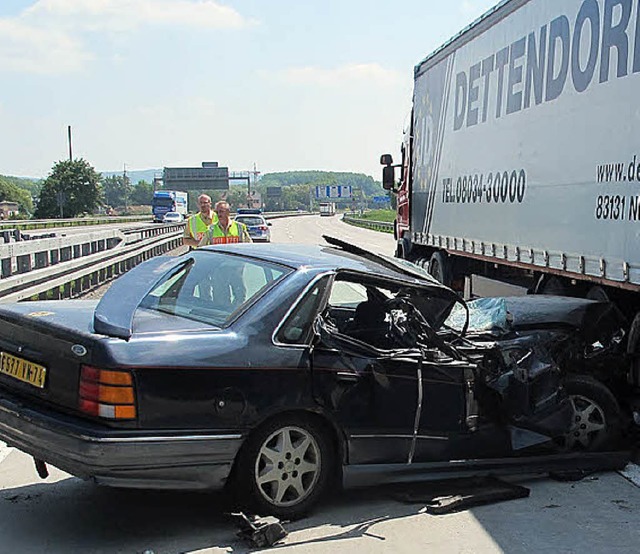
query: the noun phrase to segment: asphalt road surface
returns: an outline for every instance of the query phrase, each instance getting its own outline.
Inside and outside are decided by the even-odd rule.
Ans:
[[[279,550],[304,553],[363,552],[424,553],[582,553],[586,554],[637,553],[640,542],[640,490],[615,472],[591,477],[577,483],[562,483],[544,479],[522,479],[518,481],[532,490],[529,498],[475,508],[455,514],[433,516],[426,514],[424,504],[405,504],[393,499],[394,488],[377,488],[336,492],[308,518],[284,524],[289,533]],[[252,548],[236,536],[237,529],[222,495],[119,490],[98,487],[71,477],[54,469],[45,481],[38,480],[30,457],[13,450],[0,464],[0,552],[27,554],[43,553],[163,553],[248,552]]]
[[[633,478],[640,480],[636,466],[630,466],[628,479],[617,473],[595,475],[574,483],[558,482],[545,478],[519,478],[517,482],[531,488],[530,497],[442,516],[427,515],[424,503],[406,504],[393,499],[395,488],[380,487],[342,492],[336,490],[309,518],[285,524],[289,534],[278,550],[299,553],[333,552],[454,553],[637,553],[640,549],[640,489],[631,482]],[[230,507],[222,494],[205,494],[119,490],[97,487],[52,468],[46,481],[38,479],[31,457],[0,444],[0,553],[162,553],[249,552],[252,548],[236,536],[237,529],[232,518],[225,513]],[[336,217],[303,216],[273,221],[273,241],[322,244],[321,234],[328,234],[377,252],[393,255],[394,242],[391,236],[346,226]]]

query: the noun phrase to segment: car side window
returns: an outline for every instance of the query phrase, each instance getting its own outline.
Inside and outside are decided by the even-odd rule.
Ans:
[[[332,307],[341,308],[349,307],[354,308],[359,304],[367,300],[367,292],[366,287],[359,283],[346,281],[340,281],[336,280],[333,285],[330,296],[329,303]]]
[[[326,277],[321,279],[313,285],[311,289],[306,292],[289,315],[281,327],[276,336],[276,341],[280,343],[293,345],[308,344],[311,338],[313,321],[320,308],[320,304],[330,278]]]

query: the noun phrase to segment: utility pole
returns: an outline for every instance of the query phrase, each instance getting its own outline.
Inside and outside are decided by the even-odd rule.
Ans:
[[[124,195],[125,211],[129,210],[128,209],[128,179],[126,167],[126,163],[124,163],[123,166],[123,175]]]
[[[256,163],[254,162],[253,166],[253,170],[254,171],[250,172],[253,176],[254,184],[256,183],[260,174],[260,170],[259,172],[256,167]]]
[[[253,207],[253,203],[251,193],[251,178],[253,175],[254,186],[257,182],[257,179],[260,173],[256,168],[256,164],[254,161],[253,167],[253,171],[249,171],[247,180],[248,184],[248,195],[247,193],[248,201],[248,207]]]
[[[73,161],[72,150],[72,134],[71,125],[69,125],[68,128],[68,141],[69,157],[69,161],[72,162]]]

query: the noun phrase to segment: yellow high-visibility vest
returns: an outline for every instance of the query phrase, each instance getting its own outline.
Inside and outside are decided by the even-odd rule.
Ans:
[[[202,219],[202,214],[198,213],[188,219],[187,226],[191,237],[199,242],[202,238],[206,232],[209,226]],[[218,221],[218,216],[214,211],[212,214],[212,225],[215,225]]]
[[[228,244],[245,242],[245,237],[248,237],[248,232],[246,226],[242,223],[232,221],[226,233],[217,222],[209,227],[206,234],[206,242],[209,244]]]

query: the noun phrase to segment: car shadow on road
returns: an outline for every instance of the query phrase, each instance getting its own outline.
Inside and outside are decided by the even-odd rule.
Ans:
[[[200,551],[247,552],[253,549],[237,537],[236,519],[228,514],[234,509],[234,502],[223,493],[206,493],[142,491],[101,487],[71,477],[52,483],[44,483],[4,489],[0,493],[0,533],[3,551],[25,554],[39,552],[91,553],[140,552],[151,550],[155,554]],[[370,529],[379,522],[414,515],[419,511],[416,507],[387,502],[372,489],[335,493],[331,501],[325,502],[309,517],[285,524],[286,529],[297,536],[294,541],[289,537],[284,543],[291,544],[325,543],[367,537],[383,542],[385,538]]]
[[[473,536],[470,521],[488,541],[489,551],[523,552],[552,548],[556,551],[567,551],[566,532],[575,533],[574,545],[594,552],[609,543],[621,548],[640,537],[632,520],[640,508],[640,492],[615,473],[577,483],[557,483],[542,478],[524,483],[532,488],[532,497],[503,504],[474,508],[461,515],[429,516],[421,503],[406,504],[393,500],[394,486],[335,492],[307,518],[283,524],[289,533],[280,549],[290,547],[311,547],[329,552],[343,547],[366,548],[371,551],[394,550],[413,551],[410,545],[434,546],[440,542],[444,545],[455,536],[459,546]],[[0,490],[0,533],[3,551],[25,554],[38,552],[93,553],[134,553],[151,551],[155,554],[193,552],[247,552],[253,549],[236,536],[236,520],[227,514],[234,509],[232,500],[221,493],[158,492],[102,488],[73,477],[57,481]]]

